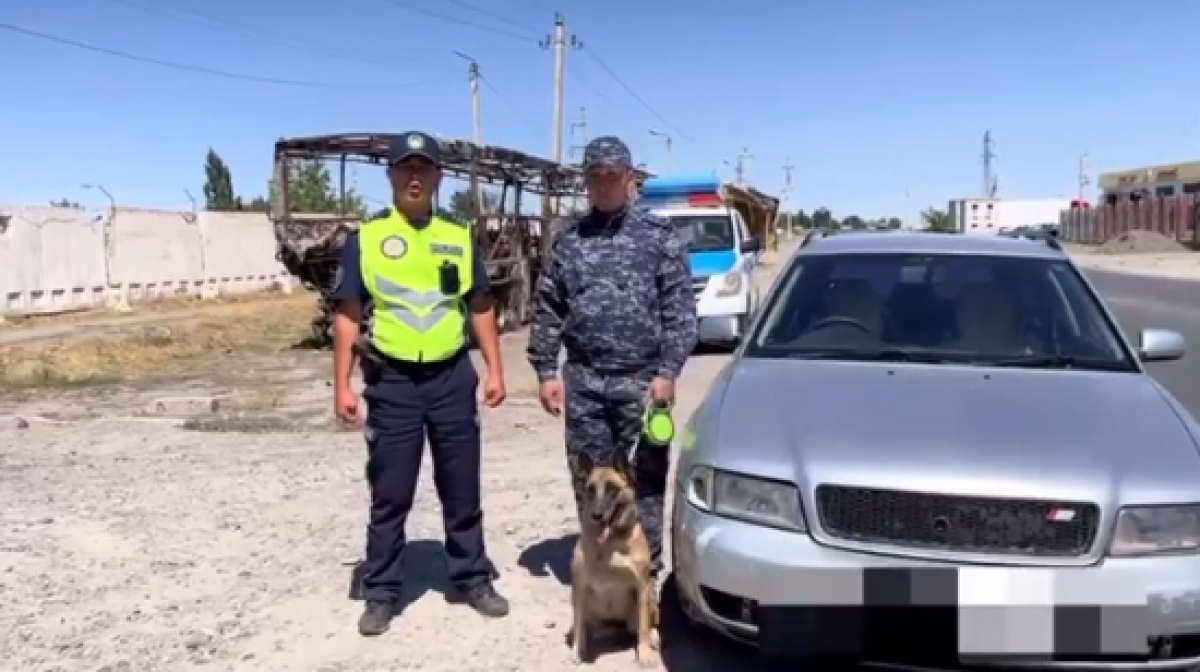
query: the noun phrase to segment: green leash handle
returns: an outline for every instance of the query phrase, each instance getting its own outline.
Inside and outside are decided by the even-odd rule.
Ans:
[[[662,447],[669,446],[675,437],[675,424],[672,413],[673,409],[672,404],[665,402],[657,402],[649,399],[645,406],[642,433],[644,439],[652,445]]]

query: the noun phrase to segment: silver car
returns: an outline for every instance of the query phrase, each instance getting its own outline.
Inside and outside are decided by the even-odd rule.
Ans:
[[[1096,292],[1053,238],[900,233],[812,235],[786,263],[741,345],[681,434],[672,519],[674,577],[683,612],[693,621],[757,646],[770,658],[843,658],[932,667],[967,663],[1095,669],[1185,669],[1200,666],[1200,428],[1187,411],[1144,371],[1143,363],[1183,357],[1183,336],[1172,331],[1144,330],[1137,345],[1129,344]]]

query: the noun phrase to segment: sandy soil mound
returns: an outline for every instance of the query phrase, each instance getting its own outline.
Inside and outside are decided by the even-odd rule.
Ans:
[[[1143,230],[1132,230],[1110,239],[1098,247],[1095,252],[1106,254],[1157,254],[1188,251],[1188,248],[1177,241],[1156,232]]]

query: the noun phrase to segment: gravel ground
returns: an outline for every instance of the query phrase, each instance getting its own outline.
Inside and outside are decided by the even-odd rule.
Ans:
[[[446,582],[441,553],[441,521],[428,463],[409,524],[408,578],[411,604],[385,637],[361,639],[354,628],[360,605],[348,599],[351,567],[361,551],[367,500],[362,439],[358,433],[215,433],[180,430],[156,418],[19,421],[0,417],[0,659],[4,668],[24,671],[171,672],[197,669],[257,672],[423,669],[428,671],[561,670],[572,666],[564,639],[570,616],[566,568],[576,528],[563,455],[561,426],[538,409],[521,355],[522,339],[506,341],[511,399],[503,408],[485,413],[484,499],[489,553],[501,575],[498,586],[514,603],[509,618],[490,622],[443,598]],[[743,650],[683,631],[668,606],[664,668],[688,672],[753,666]],[[690,414],[727,358],[707,354],[693,358],[680,384],[681,414]],[[590,667],[598,672],[636,669],[632,651],[620,646]],[[313,382],[306,398],[328,408],[321,382]]]

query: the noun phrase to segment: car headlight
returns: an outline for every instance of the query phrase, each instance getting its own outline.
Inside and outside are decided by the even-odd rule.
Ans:
[[[744,275],[740,272],[735,271],[722,276],[720,281],[721,285],[716,294],[720,297],[724,297],[733,296],[739,294],[742,290],[744,282]]]
[[[722,471],[705,466],[696,466],[690,471],[686,495],[689,502],[698,508],[718,515],[760,525],[806,532],[798,488],[791,484]]]
[[[1156,506],[1123,508],[1118,514],[1115,532],[1108,553],[1113,556],[1136,556],[1163,553],[1184,552],[1200,550],[1200,506],[1188,505],[1184,506]]]

